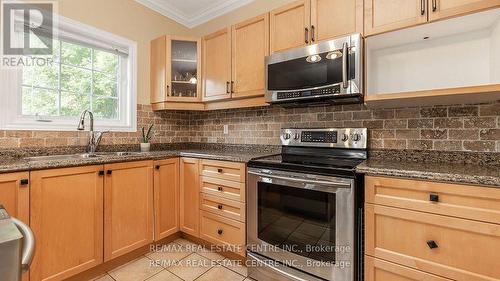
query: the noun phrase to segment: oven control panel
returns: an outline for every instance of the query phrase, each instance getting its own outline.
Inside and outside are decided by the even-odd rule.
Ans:
[[[287,146],[318,147],[347,148],[360,149],[367,149],[367,128],[329,128],[327,129],[283,129],[281,133],[281,141],[282,145]]]

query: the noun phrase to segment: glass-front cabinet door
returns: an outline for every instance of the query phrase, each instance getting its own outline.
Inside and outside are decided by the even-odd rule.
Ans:
[[[195,38],[173,37],[173,36],[168,40],[167,53],[167,101],[192,102],[197,102],[201,101],[201,41]]]

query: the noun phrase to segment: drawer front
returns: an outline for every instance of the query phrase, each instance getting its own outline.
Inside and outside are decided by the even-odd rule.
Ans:
[[[223,245],[229,247],[228,250],[244,255],[245,235],[245,224],[240,222],[222,217],[205,211],[201,211],[201,216],[200,223],[201,227],[200,232],[200,238],[204,239],[216,245]]]
[[[225,180],[205,176],[201,176],[201,182],[200,191],[207,194],[238,201],[245,202],[245,183],[238,182]]]
[[[402,179],[367,176],[365,182],[365,196],[366,202],[376,204],[420,211],[451,216],[494,223],[500,224],[500,189],[474,186]]]
[[[420,271],[399,265],[379,259],[374,258],[369,256],[365,256],[365,281],[451,281],[451,279],[444,278],[439,276]]]
[[[241,182],[245,182],[246,174],[246,169],[244,163],[230,162],[223,161],[205,160],[201,160],[200,171],[200,175],[212,177],[227,180]]]
[[[365,213],[365,246],[366,254],[375,257],[455,280],[500,280],[500,268],[498,264],[500,257],[500,225],[455,218],[420,212],[370,204],[366,204]]]
[[[240,202],[202,193],[200,200],[200,206],[201,210],[216,214],[227,218],[236,220],[241,222],[245,222],[245,203]]]

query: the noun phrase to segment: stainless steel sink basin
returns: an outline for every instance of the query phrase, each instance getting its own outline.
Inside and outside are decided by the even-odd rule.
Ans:
[[[25,158],[26,160],[31,161],[60,161],[65,160],[80,159],[97,158],[102,156],[96,155],[85,154],[87,153],[84,154],[80,154],[62,155],[41,156],[29,157]]]

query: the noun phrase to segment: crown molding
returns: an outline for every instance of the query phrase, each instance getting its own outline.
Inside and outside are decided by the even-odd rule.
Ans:
[[[218,1],[214,4],[209,6],[200,12],[191,14],[187,14],[172,5],[166,5],[159,0],[134,0],[137,2],[189,28],[193,28],[236,9],[252,2],[254,0],[224,0]]]

